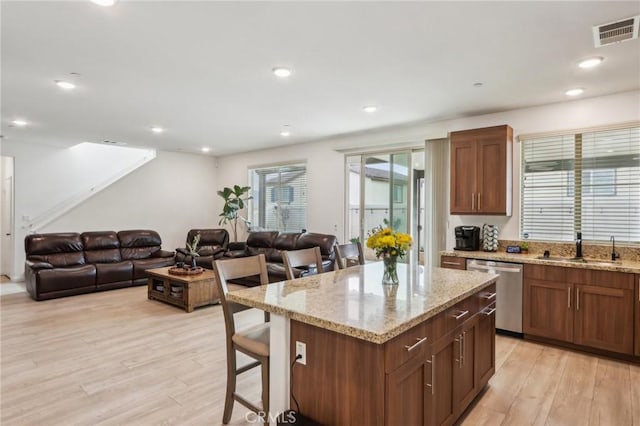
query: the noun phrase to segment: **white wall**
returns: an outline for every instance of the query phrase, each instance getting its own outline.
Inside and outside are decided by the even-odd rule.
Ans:
[[[158,152],[155,159],[130,173],[50,223],[38,228],[36,232],[79,232],[99,230],[152,229],[158,231],[163,240],[163,248],[173,250],[177,247],[183,247],[187,231],[192,228],[217,227],[217,212],[214,205],[216,172],[214,158],[206,156],[165,152]],[[65,149],[39,145],[7,149],[15,158],[16,193],[15,214],[17,219],[30,214],[33,205],[37,206],[38,198],[43,188],[52,191],[64,191],[65,183],[54,186],[48,176],[51,170],[43,169],[34,175],[34,169],[39,163],[43,152],[60,161],[54,161],[55,167],[74,167],[67,156],[55,151]],[[14,277],[23,274],[24,265],[24,238],[30,231],[20,226],[20,222],[16,219]],[[3,150],[8,148],[5,143]]]
[[[324,140],[318,142],[294,145],[222,157],[218,159],[219,164],[217,181],[220,187],[248,183],[247,169],[256,165],[274,164],[296,160],[306,160],[308,169],[309,201],[308,227],[310,231],[333,233],[344,241],[344,154],[337,151],[348,149],[372,150],[376,147],[392,144],[423,145],[425,139],[444,138],[452,131],[508,124],[514,129],[514,135],[571,129],[640,120],[640,91],[632,91],[613,95],[515,110],[499,113],[427,123],[420,123]],[[496,224],[500,229],[500,239],[518,239],[519,217],[519,193],[520,149],[519,143],[514,143],[513,158],[513,213],[512,217],[488,216],[448,216],[447,248],[453,248],[453,227],[463,224],[473,225]],[[220,202],[216,200],[217,210],[221,208]],[[442,182],[447,182],[444,175]]]

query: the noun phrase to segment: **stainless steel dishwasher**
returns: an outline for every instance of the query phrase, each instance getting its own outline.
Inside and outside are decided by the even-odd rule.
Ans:
[[[499,275],[496,285],[496,329],[511,334],[522,336],[523,270],[523,264],[471,259],[467,259],[467,270],[472,271],[478,271],[497,274]]]

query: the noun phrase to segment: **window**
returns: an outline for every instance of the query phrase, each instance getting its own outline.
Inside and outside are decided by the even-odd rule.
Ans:
[[[296,164],[253,169],[249,171],[253,198],[250,203],[250,219],[253,230],[260,230],[299,231],[306,228],[307,189],[306,176],[306,166],[302,164]]]
[[[522,239],[573,241],[575,233],[581,231],[585,240],[608,241],[613,234],[617,240],[633,243],[640,243],[640,126],[623,129],[596,131],[546,137],[522,138],[521,233]]]

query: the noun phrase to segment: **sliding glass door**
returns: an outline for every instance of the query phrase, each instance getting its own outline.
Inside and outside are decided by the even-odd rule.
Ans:
[[[423,165],[424,150],[401,151],[376,153],[346,156],[347,191],[348,195],[347,234],[350,239],[358,239],[365,244],[368,233],[373,228],[387,223],[397,231],[411,234],[415,242],[412,248],[413,256],[418,252],[421,239],[420,235],[422,215],[419,207],[424,197],[424,185],[419,184],[424,181],[424,171],[414,167]],[[365,248],[365,254],[368,259],[374,259],[374,252]]]

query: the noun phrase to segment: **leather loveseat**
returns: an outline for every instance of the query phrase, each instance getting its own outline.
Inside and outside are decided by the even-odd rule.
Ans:
[[[27,290],[34,300],[43,300],[110,289],[146,284],[147,280],[145,274],[146,269],[174,265],[174,253],[162,250],[160,237],[157,232],[150,230],[128,230],[118,232],[108,231],[77,233],[53,233],[28,235],[25,239],[26,260],[25,265],[25,277]]]
[[[213,260],[223,257],[228,248],[229,240],[229,235],[227,229],[193,229],[188,232],[185,243],[192,244],[195,236],[200,234],[200,240],[196,250],[199,255],[196,259],[196,264],[201,267],[211,269]],[[176,262],[183,262],[189,266],[192,262],[192,258],[189,252],[186,248],[176,248]]]
[[[304,249],[318,246],[321,250],[324,272],[334,270],[336,237],[328,234],[310,233],[295,233],[271,231],[250,232],[246,242],[241,249],[227,251],[226,257],[243,257],[264,254],[266,258],[269,282],[278,282],[286,279],[282,255],[283,251]],[[233,281],[236,283],[251,286],[259,285],[259,277],[250,277],[241,281]],[[306,268],[294,268],[294,276],[299,277],[312,273]]]

